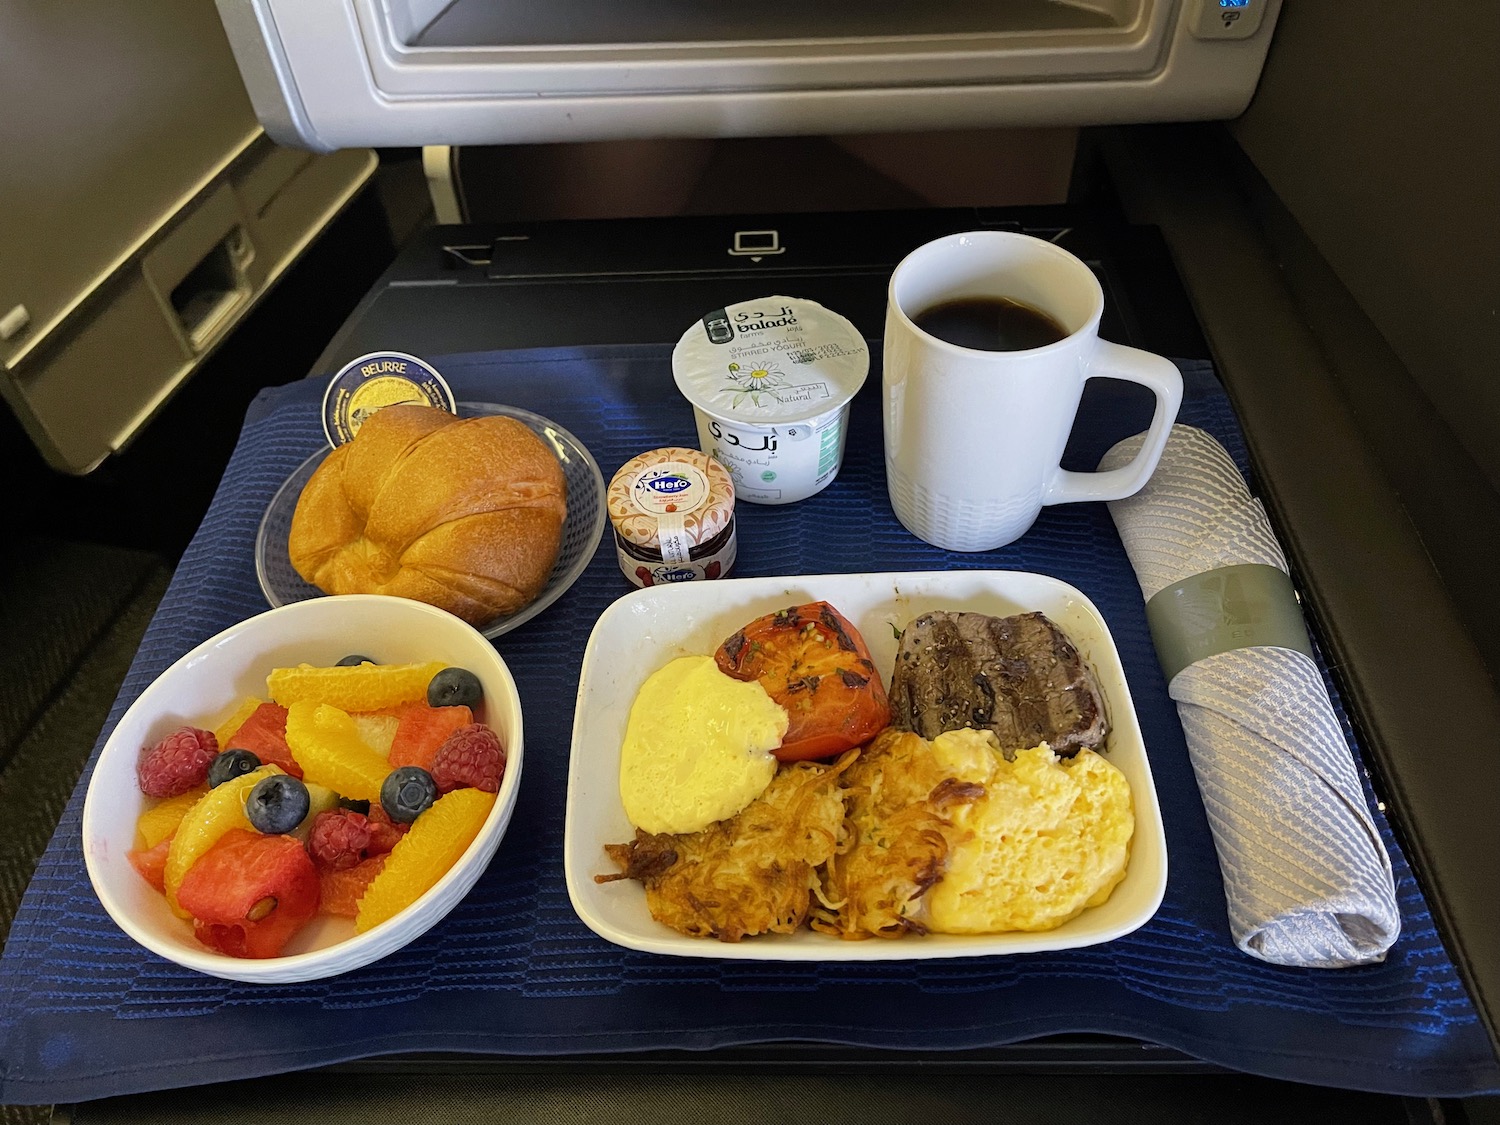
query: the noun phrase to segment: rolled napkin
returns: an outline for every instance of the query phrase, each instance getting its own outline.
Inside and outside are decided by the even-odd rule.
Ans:
[[[1228,453],[1213,437],[1195,427],[1175,425],[1153,477],[1138,494],[1108,505],[1147,601],[1152,633],[1177,706],[1222,869],[1233,941],[1243,952],[1274,964],[1330,968],[1381,961],[1399,934],[1400,922],[1390,861],[1367,806],[1357,770],[1311,651],[1282,551],[1264,514]],[[1143,434],[1118,443],[1099,463],[1102,470],[1128,463],[1139,449]]]

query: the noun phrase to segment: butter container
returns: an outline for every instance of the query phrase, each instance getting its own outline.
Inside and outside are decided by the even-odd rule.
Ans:
[[[815,302],[800,298],[774,296],[710,311],[684,333],[673,352],[672,369],[678,388],[693,406],[702,450],[730,471],[738,499],[767,505],[792,503],[818,493],[836,478],[844,453],[850,402],[868,375],[869,351],[853,323]]]
[[[637,455],[615,472],[607,491],[607,504],[620,566],[627,579],[638,587],[722,577],[728,573],[736,557],[735,486],[726,468],[700,451],[679,447],[668,447]]]
[[[348,363],[329,380],[322,404],[324,430],[330,444],[335,447],[352,440],[365,420],[378,410],[391,405],[411,404],[428,406],[454,414],[456,410],[453,392],[436,369],[416,356],[400,352],[377,352],[362,356]]]

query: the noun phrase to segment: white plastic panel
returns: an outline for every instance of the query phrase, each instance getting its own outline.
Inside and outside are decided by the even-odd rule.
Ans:
[[[1202,11],[1220,0],[932,0],[924,4],[886,0],[764,0],[754,5],[727,5],[704,0],[363,0],[217,0],[258,113],[277,139],[323,149],[355,145],[481,144],[661,136],[709,137],[870,132],[993,125],[1072,125],[1235,116],[1249,101],[1269,42],[1279,0],[1264,0],[1267,14],[1256,34],[1238,39],[1200,39],[1191,33]]]
[[[318,159],[299,149],[279,149],[266,138],[238,77],[220,20],[198,0],[71,0],[61,4],[0,4],[0,397],[53,468],[83,474],[131,440],[374,172],[375,154],[356,150]]]

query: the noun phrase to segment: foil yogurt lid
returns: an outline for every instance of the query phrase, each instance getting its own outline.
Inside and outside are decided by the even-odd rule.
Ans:
[[[672,354],[672,371],[679,390],[694,406],[711,416],[731,422],[777,425],[810,419],[842,406],[855,396],[867,377],[870,360],[867,344],[850,320],[809,299],[773,296],[726,306],[707,313],[683,334]]]
[[[323,426],[330,444],[336,447],[351,440],[368,417],[383,407],[402,404],[425,405],[456,414],[454,395],[444,379],[433,367],[415,356],[398,352],[378,352],[362,356],[345,365],[330,381],[322,404]]]

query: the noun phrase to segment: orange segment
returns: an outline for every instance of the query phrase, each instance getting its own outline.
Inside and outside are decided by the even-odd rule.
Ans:
[[[210,790],[204,784],[178,796],[162,800],[141,814],[137,822],[136,850],[148,851],[172,835],[190,808]]]
[[[268,765],[226,782],[211,790],[187,810],[172,838],[164,875],[164,890],[170,906],[181,918],[190,916],[177,903],[177,890],[190,867],[227,832],[237,828],[254,832],[243,808],[251,790],[263,778],[284,772],[277,767]]]
[[[246,697],[228,714],[214,730],[218,746],[221,751],[229,748],[231,739],[245,722],[259,707],[263,701],[253,697]]]
[[[292,703],[288,709],[286,736],[289,748],[304,772],[304,780],[329,788],[349,799],[379,801],[381,786],[390,770],[387,760],[363,743],[356,724],[349,714],[333,706],[309,701]]]
[[[439,661],[418,664],[345,666],[324,668],[307,665],[272,670],[267,680],[267,690],[277,704],[288,707],[297,702],[321,702],[345,711],[365,712],[394,707],[403,703],[425,699],[430,680],[446,666]]]
[[[496,795],[467,787],[450,792],[421,814],[389,854],[383,867],[359,902],[355,931],[362,933],[395,916],[431,889],[464,853],[477,836],[495,802]]]

